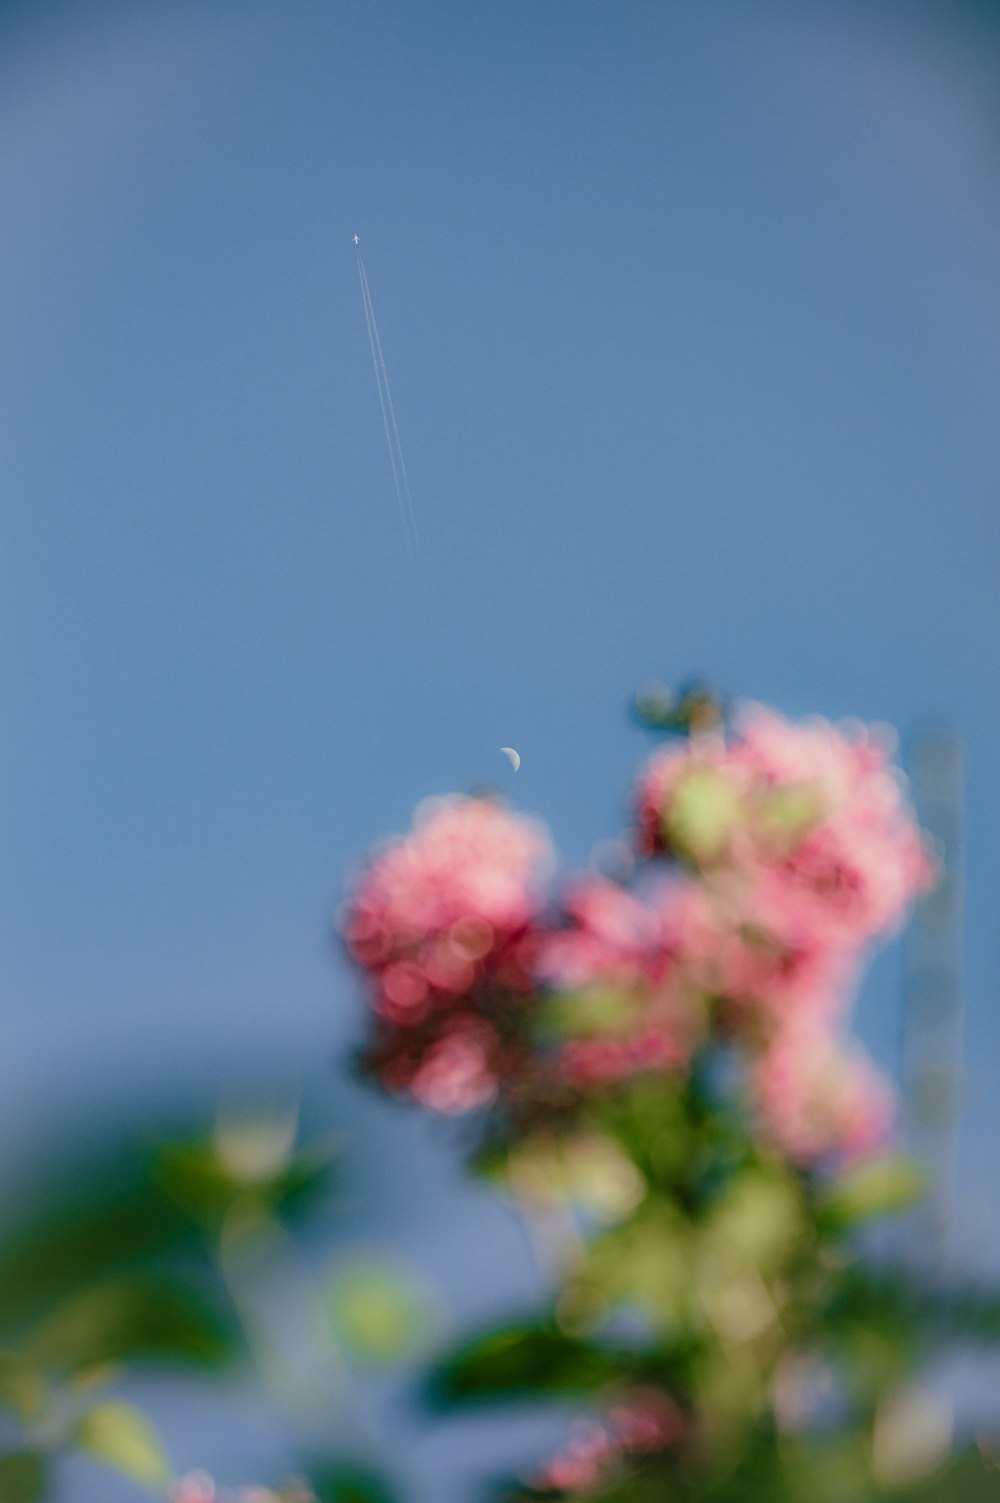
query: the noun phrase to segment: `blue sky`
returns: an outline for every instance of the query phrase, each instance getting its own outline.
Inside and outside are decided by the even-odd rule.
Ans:
[[[1000,37],[987,6],[826,3],[447,3],[39,3],[0,13],[0,254],[4,809],[2,1118],[7,1138],[29,1145],[39,1121],[166,1090],[272,1076],[344,1093],[328,1061],[356,1027],[357,1000],[330,947],[329,922],[349,868],[426,794],[491,780],[550,822],[571,863],[620,827],[625,791],[645,744],[623,713],[640,681],[706,672],[725,692],[767,700],[785,711],[891,720],[904,734],[934,715],[963,736],[967,770],[967,1110],[962,1159],[981,1241],[996,1145],[998,804],[1000,512],[1000,223],[995,96]],[[373,1212],[474,1305],[474,1288],[403,1185],[442,1195],[453,1171],[413,1121],[354,1106],[405,1162]],[[395,508],[350,240],[361,234],[423,542],[430,610],[420,617]],[[865,991],[861,1027],[882,1063],[895,1065],[900,967],[888,954]],[[501,1223],[452,1187],[439,1221],[474,1263]],[[516,777],[498,754],[504,743],[522,752]]]

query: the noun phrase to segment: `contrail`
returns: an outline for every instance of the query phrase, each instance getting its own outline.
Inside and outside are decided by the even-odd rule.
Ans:
[[[390,386],[368,281],[361,252],[357,249],[357,263],[364,311],[383,425],[406,548],[418,575],[422,574],[420,541],[409,483]]]

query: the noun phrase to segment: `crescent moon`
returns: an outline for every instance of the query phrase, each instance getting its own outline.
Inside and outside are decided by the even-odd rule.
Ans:
[[[511,747],[500,747],[501,752],[508,760],[513,770],[516,771],[520,768],[521,758],[517,751]]]

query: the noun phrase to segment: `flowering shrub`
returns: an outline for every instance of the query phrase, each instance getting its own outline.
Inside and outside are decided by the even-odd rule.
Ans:
[[[551,1312],[532,1323],[486,1334],[443,1362],[435,1377],[438,1399],[451,1405],[512,1394],[578,1398],[591,1413],[557,1456],[508,1485],[519,1498],[874,1499],[897,1477],[879,1440],[923,1342],[902,1284],[865,1268],[851,1238],[865,1218],[906,1205],[916,1190],[912,1170],[892,1154],[893,1092],[849,1032],[850,1002],[866,951],[901,925],[912,902],[933,885],[934,864],[907,805],[886,737],[871,728],[792,723],[754,706],[726,718],[701,694],[673,714],[675,737],[639,773],[623,871],[552,881],[551,845],[537,825],[488,797],[441,799],[423,807],[412,832],[375,855],[343,910],[345,943],[366,978],[372,1028],[362,1065],[384,1089],[439,1115],[474,1114],[473,1164],[534,1220],[562,1230]],[[809,1371],[814,1379],[789,1402],[790,1374]]]
[[[471,1165],[522,1217],[546,1275],[548,1303],[531,1317],[482,1332],[435,1363],[427,1395],[446,1409],[507,1399],[572,1406],[564,1440],[546,1456],[523,1455],[498,1488],[505,1503],[976,1503],[997,1494],[996,1440],[954,1448],[950,1416],[921,1375],[926,1361],[960,1342],[1000,1339],[1000,1296],[987,1290],[919,1281],[911,1269],[866,1254],[859,1233],[870,1220],[910,1204],[919,1189],[913,1169],[893,1150],[894,1094],[850,1032],[851,997],[868,951],[898,926],[935,874],[881,732],[790,722],[753,706],[726,716],[704,692],[687,695],[654,718],[671,738],[639,773],[613,868],[557,879],[552,843],[539,825],[485,796],[428,800],[409,834],[375,852],[343,907],[343,936],[368,992],[362,1067],[380,1088],[441,1118],[461,1118]],[[127,1152],[78,1161],[72,1144],[43,1178],[50,1198],[10,1221],[0,1244],[0,1503],[52,1503],[65,1459],[112,1470],[166,1503],[398,1503],[396,1446],[371,1430],[353,1376],[417,1359],[436,1325],[437,1297],[401,1262],[367,1245],[326,1259],[298,1243],[303,1218],[330,1201],[331,1147],[297,1140],[295,1108],[221,1109],[210,1131],[130,1133]],[[201,1471],[178,1479],[155,1423],[134,1404],[129,1381],[150,1367],[247,1381],[256,1369],[301,1482],[225,1488]]]
[[[552,852],[541,830],[487,798],[440,799],[421,810],[413,833],[380,853],[361,879],[344,918],[349,951],[368,976],[375,1027],[367,1065],[385,1087],[446,1115],[493,1107],[494,1128],[513,1138],[538,1127],[571,1131],[587,1096],[650,1073],[680,1079],[721,1051],[739,1058],[738,1088],[764,1139],[800,1162],[859,1155],[880,1146],[892,1119],[888,1089],[859,1051],[840,1042],[854,976],[864,949],[900,923],[911,900],[931,884],[932,865],[902,795],[884,743],[863,729],[850,736],[826,724],[796,726],[756,707],[742,714],[732,737],[705,732],[655,756],[639,779],[633,840],[636,861],[629,885],[594,874],[545,899],[540,885]]]

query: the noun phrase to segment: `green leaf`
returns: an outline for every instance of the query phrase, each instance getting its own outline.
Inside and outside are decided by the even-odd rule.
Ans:
[[[631,702],[632,715],[640,725],[647,729],[662,731],[677,735],[689,736],[696,730],[718,729],[723,722],[725,706],[718,695],[707,684],[693,680],[683,684],[675,695],[658,683],[648,685],[636,692]]]
[[[980,1455],[970,1454],[956,1460],[936,1477],[917,1487],[906,1491],[902,1498],[896,1495],[897,1503],[996,1503],[1000,1496],[1000,1473],[996,1464],[987,1464]]]
[[[578,991],[557,993],[546,999],[538,1021],[539,1032],[544,1039],[563,1040],[567,1038],[596,1038],[628,1033],[639,1018],[644,1000],[638,993],[620,989],[595,987]]]
[[[503,1189],[519,1200],[533,1206],[574,1205],[603,1223],[614,1224],[623,1220],[634,1211],[646,1193],[646,1181],[629,1156],[611,1135],[581,1131],[571,1136],[542,1133],[527,1137],[509,1152],[503,1175],[497,1174]]]
[[[786,848],[799,841],[823,813],[823,804],[818,787],[809,783],[788,783],[771,789],[754,813],[764,836],[783,841]]]
[[[41,1503],[46,1490],[46,1476],[44,1463],[41,1456],[31,1451],[0,1453],[0,1498],[5,1503]]]
[[[46,1385],[43,1377],[19,1352],[3,1351],[0,1355],[0,1403],[12,1410],[23,1422],[30,1423],[38,1419],[44,1410],[46,1399]]]
[[[87,1289],[65,1301],[35,1328],[22,1349],[25,1357],[43,1369],[70,1374],[126,1360],[169,1361],[218,1369],[233,1357],[237,1340],[220,1313],[207,1304],[201,1294],[172,1280],[150,1277],[130,1278]]]
[[[818,1312],[824,1337],[836,1359],[843,1363],[842,1371],[849,1387],[865,1406],[877,1404],[887,1387],[900,1383],[916,1362],[920,1348],[921,1323],[911,1286],[902,1271],[881,1271],[876,1275],[853,1265],[831,1279],[828,1299]]]
[[[178,1142],[162,1145],[156,1154],[156,1171],[167,1198],[186,1215],[215,1232],[234,1209],[246,1215],[277,1212],[291,1216],[310,1208],[328,1187],[333,1150],[324,1145],[309,1146],[281,1160],[276,1149],[269,1161],[265,1133],[252,1134],[249,1126],[240,1135],[234,1131],[221,1140]]]
[[[47,1311],[53,1303],[94,1281],[131,1269],[138,1263],[177,1248],[189,1232],[175,1212],[146,1188],[139,1187],[101,1201],[69,1208],[46,1217],[7,1236],[0,1257],[0,1328],[14,1329],[33,1316]]]
[[[329,1286],[328,1309],[337,1337],[352,1354],[371,1364],[393,1363],[411,1355],[426,1341],[433,1317],[433,1299],[410,1272],[385,1259],[369,1256],[363,1259],[355,1258],[334,1270]]]
[[[740,800],[735,790],[727,780],[708,768],[695,767],[682,778],[675,791],[666,823],[666,835],[670,847],[697,864],[713,861],[720,853],[741,812]]]
[[[80,1420],[73,1434],[74,1440],[82,1451],[151,1490],[162,1489],[173,1474],[157,1433],[143,1414],[131,1405],[119,1400],[110,1400],[96,1406]]]
[[[573,1298],[590,1297],[594,1304],[614,1307],[623,1306],[641,1311],[651,1320],[661,1340],[690,1329],[697,1302],[695,1275],[696,1246],[693,1229],[672,1199],[647,1200],[628,1223],[593,1239],[587,1260],[568,1288]]]
[[[806,1232],[804,1209],[797,1179],[777,1166],[766,1169],[752,1166],[733,1178],[718,1199],[702,1231],[702,1254],[712,1250],[729,1261],[748,1260],[764,1274],[776,1273],[785,1264]]]
[[[960,1343],[994,1345],[1000,1342],[1000,1291],[983,1288],[970,1287],[915,1291],[913,1297],[925,1338],[930,1341],[945,1345]]]
[[[432,1400],[445,1407],[487,1401],[545,1395],[585,1395],[627,1373],[635,1354],[624,1357],[583,1339],[565,1334],[552,1325],[510,1325],[472,1340],[436,1367],[430,1376],[429,1390]]]
[[[351,1462],[324,1463],[309,1467],[310,1483],[319,1503],[393,1503],[396,1495],[383,1476],[364,1464]]]
[[[626,1155],[647,1180],[664,1185],[687,1179],[698,1142],[689,1117],[684,1093],[674,1081],[639,1074],[597,1105],[599,1119],[604,1131],[618,1141]]]
[[[839,1231],[848,1230],[872,1218],[906,1210],[920,1200],[925,1188],[924,1178],[917,1165],[904,1158],[896,1156],[885,1156],[871,1159],[841,1174],[820,1193],[817,1208],[822,1222],[828,1230]]]

